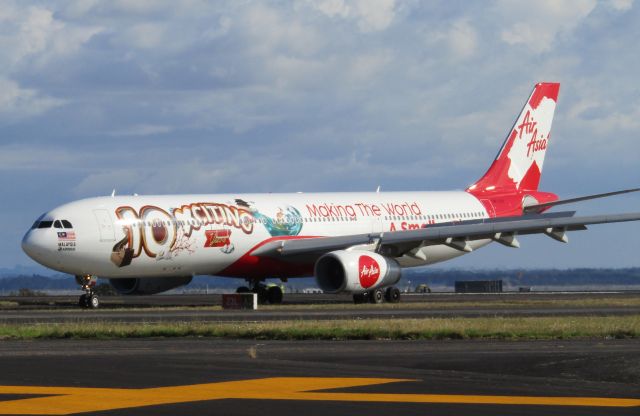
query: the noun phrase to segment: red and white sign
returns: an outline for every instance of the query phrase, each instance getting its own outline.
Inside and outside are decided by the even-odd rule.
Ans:
[[[227,229],[222,229],[218,230],[206,230],[205,233],[206,239],[204,247],[222,247],[230,244],[230,237],[231,231]]]
[[[377,261],[371,257],[365,255],[361,255],[359,259],[359,278],[361,286],[366,289],[374,285],[377,281],[380,276],[380,267]]]

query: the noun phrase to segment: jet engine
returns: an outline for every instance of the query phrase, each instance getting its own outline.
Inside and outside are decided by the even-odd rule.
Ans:
[[[344,292],[359,293],[396,284],[401,279],[401,269],[396,260],[368,251],[353,251],[339,250],[325,254],[317,260],[314,270],[315,277],[319,287],[326,293],[337,293]]]
[[[123,295],[151,295],[167,291],[187,284],[191,282],[193,276],[186,276],[182,277],[162,277],[140,278],[115,278],[109,279],[109,282],[114,289],[119,293]]]

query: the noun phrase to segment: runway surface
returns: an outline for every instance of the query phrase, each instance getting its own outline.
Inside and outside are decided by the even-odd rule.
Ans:
[[[328,415],[475,415],[640,415],[640,344],[637,340],[505,342],[481,341],[378,341],[334,342],[330,341],[264,342],[209,339],[150,339],[102,341],[0,341],[0,414],[73,414],[78,413],[120,415]]]
[[[637,292],[620,292],[616,293],[572,293],[473,295],[434,294],[403,297],[403,302],[397,305],[353,305],[346,296],[299,295],[290,297],[285,305],[243,311],[206,309],[186,306],[191,305],[208,306],[204,302],[219,302],[219,297],[202,295],[139,297],[129,298],[125,297],[103,298],[103,307],[98,310],[83,310],[74,305],[75,297],[47,299],[43,298],[37,303],[26,303],[18,307],[0,310],[0,323],[11,324],[80,322],[187,322],[191,321],[216,322],[283,320],[312,320],[398,318],[471,317],[493,317],[497,316],[512,317],[579,316],[619,316],[640,314],[640,303],[634,301],[632,305],[592,305],[587,302],[604,298],[616,300],[636,299],[640,296]],[[564,301],[587,301],[584,305],[566,304],[562,305],[517,303],[523,301]],[[319,299],[326,300],[319,306],[310,306]]]
[[[452,302],[467,303],[512,300],[562,300],[611,298],[618,299],[640,298],[640,291],[610,291],[566,292],[554,291],[552,292],[511,292],[478,294],[474,293],[461,293],[443,292],[423,294],[407,293],[402,295],[402,303],[448,303]],[[100,296],[101,308],[116,309],[128,307],[143,308],[158,307],[197,306],[221,306],[221,294],[161,294],[142,296]],[[73,307],[77,306],[78,298],[82,292],[78,291],[78,295],[55,296],[30,296],[26,297],[10,296],[0,296],[0,302],[13,302],[19,304],[19,309],[43,309]],[[345,294],[312,294],[286,293],[284,297],[284,305],[320,304],[324,305],[353,303],[351,295]]]

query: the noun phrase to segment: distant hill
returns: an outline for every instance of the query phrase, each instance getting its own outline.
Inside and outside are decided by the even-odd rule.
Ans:
[[[0,292],[16,292],[20,289],[45,290],[57,291],[62,290],[73,290],[79,288],[73,276],[66,275],[67,278],[63,278],[38,275],[23,276],[7,277],[0,279]]]
[[[406,274],[404,280],[410,279],[415,283],[424,283],[434,285],[453,286],[454,282],[460,280],[502,280],[505,285],[513,287],[524,286],[573,286],[626,285],[640,285],[640,268],[608,269],[598,269],[583,268],[579,269],[569,269],[507,270],[481,270],[477,271],[463,270],[429,269]]]
[[[13,278],[21,276],[28,276],[37,275],[45,277],[60,278],[67,278],[70,276],[67,274],[59,273],[51,270],[42,266],[37,265],[31,266],[21,266],[19,265],[12,268],[0,268],[0,279],[7,278]]]

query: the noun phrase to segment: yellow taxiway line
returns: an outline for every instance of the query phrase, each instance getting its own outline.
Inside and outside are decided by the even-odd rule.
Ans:
[[[297,378],[269,378],[167,387],[134,389],[21,386],[0,386],[0,394],[25,395],[35,395],[43,397],[30,397],[0,402],[0,415],[9,414],[60,415],[192,402],[226,399],[287,400],[312,401],[378,402],[470,404],[608,407],[640,407],[640,399],[581,397],[492,396],[467,395],[370,393],[328,392],[321,391],[402,382],[410,382],[416,380],[376,378]]]

